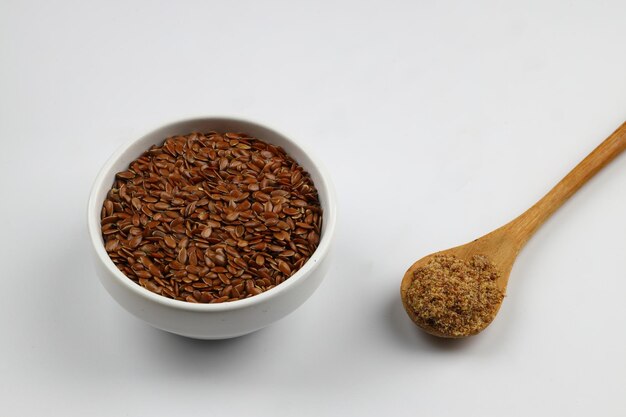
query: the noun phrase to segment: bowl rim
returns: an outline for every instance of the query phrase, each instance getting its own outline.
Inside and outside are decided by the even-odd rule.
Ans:
[[[316,268],[318,263],[328,254],[331,242],[335,232],[337,212],[335,190],[329,175],[325,167],[311,151],[295,141],[291,136],[259,122],[246,118],[218,115],[212,116],[198,116],[175,120],[154,128],[139,137],[128,140],[119,147],[106,161],[99,171],[92,185],[87,206],[88,231],[92,247],[98,259],[115,278],[118,283],[136,295],[170,308],[198,312],[221,312],[240,309],[263,303],[285,292],[309,275]],[[147,137],[155,134],[161,130],[181,124],[208,121],[224,121],[252,126],[270,131],[274,135],[280,137],[308,157],[319,174],[319,180],[314,184],[320,193],[324,190],[328,208],[323,212],[324,232],[321,236],[319,245],[309,259],[296,273],[280,284],[262,293],[248,298],[232,301],[212,304],[208,303],[193,303],[169,298],[152,292],[137,284],[119,270],[108,255],[101,240],[100,225],[100,217],[101,207],[96,204],[97,196],[104,185],[105,179],[110,173],[115,164],[133,145]]]

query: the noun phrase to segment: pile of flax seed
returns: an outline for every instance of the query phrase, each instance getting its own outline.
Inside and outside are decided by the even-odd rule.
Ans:
[[[497,286],[497,280],[500,275],[494,264],[485,256],[477,255],[466,261],[453,256],[436,255],[426,265],[414,271],[413,280],[407,292],[407,303],[413,314],[414,320],[423,327],[451,337],[461,337],[476,334],[486,327],[495,317],[504,295]]]

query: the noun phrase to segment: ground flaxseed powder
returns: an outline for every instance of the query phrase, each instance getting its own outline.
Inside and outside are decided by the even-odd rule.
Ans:
[[[413,280],[407,292],[406,301],[417,323],[440,334],[452,337],[461,337],[476,334],[485,328],[495,317],[504,295],[497,286],[497,280],[500,275],[494,264],[485,256],[476,255],[466,261],[453,256],[436,255],[428,263],[414,272]]]

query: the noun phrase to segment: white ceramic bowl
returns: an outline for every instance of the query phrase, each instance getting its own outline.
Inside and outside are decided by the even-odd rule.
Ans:
[[[334,192],[327,173],[312,156],[292,140],[274,130],[253,122],[233,118],[219,117],[207,117],[175,122],[161,127],[136,140],[130,142],[114,153],[101,170],[96,179],[88,203],[88,226],[97,274],[102,284],[110,294],[123,308],[156,328],[188,337],[203,339],[219,339],[235,337],[256,331],[282,318],[292,312],[311,296],[321,282],[328,268],[328,254],[336,223],[336,205]],[[242,300],[216,304],[196,304],[167,298],[148,291],[125,276],[115,265],[105,251],[100,229],[100,213],[103,202],[117,172],[125,170],[131,162],[152,145],[161,143],[169,136],[200,131],[244,132],[270,143],[280,146],[310,174],[318,191],[323,211],[323,224],[319,246],[309,260],[290,278],[276,287],[258,295]]]

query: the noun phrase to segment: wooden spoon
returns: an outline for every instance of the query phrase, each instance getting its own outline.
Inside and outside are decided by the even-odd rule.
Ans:
[[[401,296],[405,309],[410,317],[417,325],[430,334],[441,337],[464,337],[478,333],[488,326],[496,315],[500,305],[495,310],[491,319],[480,329],[474,333],[461,336],[443,332],[439,329],[421,321],[407,302],[407,292],[413,280],[414,272],[429,263],[435,255],[443,255],[454,256],[463,260],[469,260],[475,255],[483,255],[489,258],[499,271],[500,275],[496,284],[504,295],[511,270],[518,254],[524,245],[542,224],[567,200],[584,184],[618,155],[626,149],[626,123],[624,123],[594,150],[546,195],[533,206],[521,215],[509,223],[482,237],[464,245],[429,255],[415,262],[406,272],[401,284]]]

